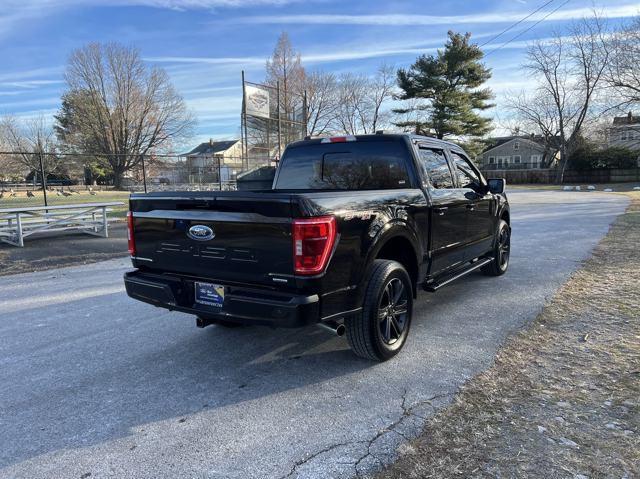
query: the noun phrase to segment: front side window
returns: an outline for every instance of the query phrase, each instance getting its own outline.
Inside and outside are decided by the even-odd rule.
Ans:
[[[453,179],[444,152],[440,150],[421,148],[419,150],[420,162],[424,172],[429,180],[430,185],[435,189],[441,189],[454,188]]]
[[[515,155],[514,158],[514,163],[521,163],[521,156],[519,155]]]
[[[481,185],[481,182],[479,177],[475,171],[471,166],[469,160],[457,153],[451,151],[451,155],[454,163],[457,179],[458,177],[458,185],[462,188],[472,188]]]

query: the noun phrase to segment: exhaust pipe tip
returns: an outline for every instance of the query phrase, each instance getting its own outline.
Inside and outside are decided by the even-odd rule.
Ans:
[[[346,327],[342,324],[331,321],[328,322],[324,322],[318,323],[319,327],[328,331],[334,334],[339,337],[343,337],[346,332]]]

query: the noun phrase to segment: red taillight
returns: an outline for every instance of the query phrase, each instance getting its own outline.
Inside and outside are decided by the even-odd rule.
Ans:
[[[293,232],[293,248],[294,270],[296,274],[303,275],[314,275],[323,272],[327,264],[335,243],[337,233],[335,217],[330,216],[305,219],[295,219],[292,224]]]
[[[128,245],[128,249],[130,256],[136,256],[135,240],[134,235],[133,218],[132,213],[129,211],[127,214],[127,231]]]

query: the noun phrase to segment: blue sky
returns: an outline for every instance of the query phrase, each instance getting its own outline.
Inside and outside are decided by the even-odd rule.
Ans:
[[[50,118],[58,108],[64,87],[63,72],[68,55],[74,49],[92,41],[116,41],[137,47],[148,63],[164,67],[198,118],[197,141],[206,138],[231,138],[238,135],[241,98],[240,72],[244,69],[249,80],[260,81],[264,76],[264,65],[281,31],[288,32],[307,69],[372,74],[382,62],[399,67],[410,65],[420,53],[429,53],[444,43],[448,29],[470,33],[481,44],[548,1],[544,0],[410,0],[392,1],[356,0],[42,0],[0,0],[0,115],[7,113],[26,118],[42,115]],[[571,0],[563,6],[564,0],[554,0],[543,11],[485,47],[488,52],[500,46],[556,8],[562,6],[557,12],[515,41],[488,56],[486,62],[495,72],[490,84],[496,93],[499,113],[501,96],[508,91],[526,89],[532,84],[520,70],[527,40],[546,38],[555,31],[563,31],[571,20],[586,15],[594,6],[615,22],[640,14],[640,3],[636,0]]]

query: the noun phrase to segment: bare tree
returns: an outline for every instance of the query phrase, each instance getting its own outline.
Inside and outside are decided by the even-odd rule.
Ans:
[[[371,123],[371,131],[374,132],[379,129],[389,125],[390,112],[384,109],[388,100],[394,97],[397,76],[395,69],[392,65],[383,64],[378,69],[370,84],[372,116]]]
[[[545,42],[539,41],[530,46],[527,53],[528,61],[526,66],[538,83],[536,97],[548,96],[553,106],[553,115],[557,124],[559,147],[561,156],[557,177],[557,182],[562,182],[568,159],[579,140],[582,128],[591,110],[595,96],[602,84],[609,55],[603,20],[595,13],[591,18],[582,20],[573,24],[570,35],[566,38],[558,33],[551,41]]]
[[[374,77],[370,78],[364,75],[358,75],[349,73],[340,77],[338,84],[338,92],[339,103],[336,116],[336,129],[348,134],[371,133],[389,124],[389,112],[386,108],[388,101],[394,97],[395,73],[394,68],[383,64],[377,71]]]
[[[53,173],[57,173],[62,165],[62,160],[57,154],[57,145],[55,133],[44,117],[40,117],[23,121],[11,116],[6,116],[0,120],[0,141],[10,152],[2,162],[13,172],[34,173],[37,177],[41,176],[41,166],[45,176]]]
[[[640,16],[629,25],[614,34],[609,43],[610,53],[606,71],[606,82],[614,91],[614,98],[616,102],[616,106],[624,108],[640,105]]]
[[[144,64],[137,50],[117,44],[101,44],[93,43],[73,52],[68,63],[65,76],[68,88],[63,97],[63,108],[56,118],[59,135],[69,147],[82,151],[88,150],[108,165],[113,174],[115,187],[120,187],[125,173],[138,166],[145,155],[170,147],[174,141],[184,139],[190,135],[195,122],[182,97],[176,92],[164,70],[156,68],[150,69]]]
[[[300,53],[294,50],[288,35],[286,32],[282,32],[278,40],[271,57],[266,63],[266,83],[274,87],[279,85],[280,91],[280,112],[283,117],[288,120],[294,120],[297,111],[301,109],[304,95],[306,79],[306,72],[302,65],[301,60]]]
[[[367,76],[348,73],[341,76],[339,80],[339,106],[336,117],[336,129],[346,134],[353,135],[360,133],[369,133],[368,127],[370,120],[370,116],[368,96],[368,80]]]
[[[624,132],[617,133],[627,135],[625,142],[633,148],[637,148],[640,143],[640,127],[633,127],[637,122],[637,116],[633,116],[633,110],[640,107],[640,17],[636,17],[630,24],[625,26],[613,35],[609,43],[610,55],[607,67],[605,80],[608,87],[608,102],[612,111],[628,116],[628,124]],[[603,128],[606,133],[613,133],[609,128]]]
[[[559,113],[555,103],[549,95],[540,91],[537,91],[532,94],[527,94],[523,92],[519,94],[507,97],[507,107],[514,115],[517,122],[517,126],[513,128],[513,134],[519,135],[523,132],[541,136],[545,149],[540,167],[550,166],[558,149],[558,136],[560,131],[559,118]]]
[[[335,120],[338,107],[338,85],[336,77],[331,73],[316,71],[308,75],[306,79],[307,106],[308,112],[308,122],[307,129],[309,135],[321,135],[331,131]]]

